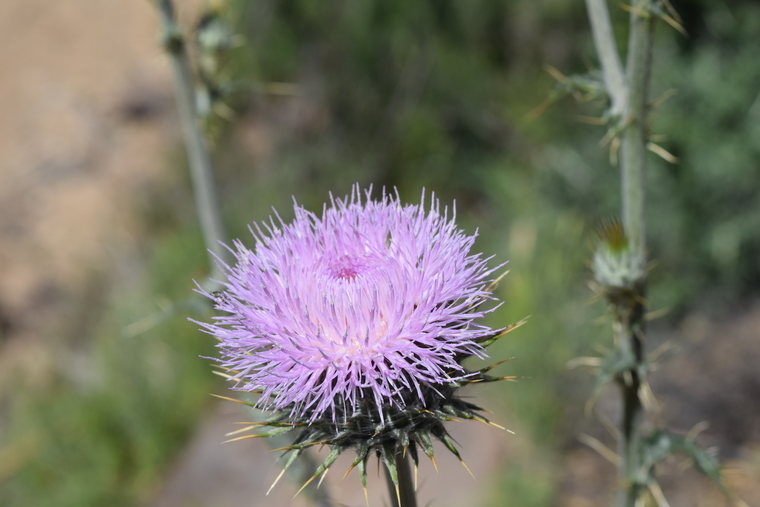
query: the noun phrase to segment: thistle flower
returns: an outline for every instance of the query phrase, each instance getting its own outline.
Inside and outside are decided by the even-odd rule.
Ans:
[[[458,388],[468,383],[501,380],[486,373],[490,368],[468,372],[461,362],[470,356],[485,357],[485,347],[516,326],[495,330],[478,321],[497,306],[484,309],[483,304],[493,300],[494,270],[481,254],[471,252],[476,235],[465,235],[454,223],[454,212],[441,207],[434,195],[417,205],[402,205],[397,195],[383,194],[378,201],[355,186],[350,196],[331,199],[319,216],[294,204],[295,219],[286,225],[278,215],[267,223],[250,228],[256,244],[251,250],[238,240],[233,243],[234,266],[221,263],[226,278],[219,293],[203,293],[214,300],[216,309],[224,313],[201,327],[218,339],[219,363],[236,390],[259,392],[257,407],[274,412],[274,416],[261,424],[272,431],[247,436],[267,436],[292,430],[301,430],[290,448],[286,469],[307,446],[325,443],[332,451],[311,479],[326,471],[341,452],[352,447],[358,452],[352,467],[358,467],[365,484],[364,463],[372,450],[382,457],[394,477],[394,457],[409,450],[416,465],[418,446],[432,459],[431,436],[440,439],[455,455],[460,456],[442,423],[456,417],[491,423],[477,412],[482,409],[455,396]]]

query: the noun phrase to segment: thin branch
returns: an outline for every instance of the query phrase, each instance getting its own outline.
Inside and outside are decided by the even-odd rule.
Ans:
[[[625,110],[626,88],[623,70],[612,29],[606,0],[586,0],[587,9],[591,26],[594,41],[601,64],[605,85],[612,103],[611,111],[614,116],[621,116]]]
[[[652,4],[652,0],[640,0],[630,12],[630,28],[627,64],[627,75],[628,87],[624,113],[626,118],[631,124],[622,134],[622,154],[621,159],[623,203],[623,221],[625,232],[633,248],[645,254],[645,224],[644,220],[645,182],[645,175],[647,163],[647,126],[649,85],[651,74],[653,30],[655,17],[649,14]],[[641,258],[642,270],[646,262],[644,254]]]
[[[190,168],[196,206],[206,247],[209,253],[210,270],[212,278],[217,278],[218,268],[213,256],[223,259],[228,255],[222,245],[225,238],[213,179],[213,169],[208,147],[198,119],[193,75],[185,47],[185,40],[178,25],[171,0],[156,0],[160,12],[164,33],[164,46],[171,59],[175,85],[177,106]]]

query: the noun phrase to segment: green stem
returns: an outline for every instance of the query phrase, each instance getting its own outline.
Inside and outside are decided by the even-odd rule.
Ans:
[[[409,456],[404,456],[403,453],[397,453],[394,458],[394,462],[396,470],[398,486],[394,483],[391,473],[386,467],[385,471],[386,479],[392,506],[395,507],[417,507],[416,494],[411,469]]]
[[[635,359],[635,365],[620,381],[623,399],[623,411],[620,476],[625,486],[619,497],[619,506],[635,507],[642,493],[645,478],[641,477],[641,432],[645,416],[641,396],[644,353],[646,278],[645,204],[646,190],[648,94],[651,75],[654,17],[650,14],[651,0],[642,0],[637,3],[630,16],[630,29],[627,65],[627,99],[625,103],[624,118],[628,126],[622,133],[621,155],[623,223],[630,250],[641,264],[638,269],[642,276],[633,286],[633,292],[628,304],[620,303],[616,311],[619,328],[617,344]]]
[[[645,412],[641,397],[641,388],[646,380],[643,376],[646,297],[645,187],[647,160],[647,138],[648,96],[651,73],[654,18],[651,13],[652,0],[634,0],[631,6],[629,38],[625,77],[625,83],[620,82],[621,73],[619,61],[605,0],[586,0],[597,52],[601,61],[606,88],[611,100],[613,117],[622,110],[621,158],[620,162],[623,224],[631,257],[637,260],[638,266],[633,266],[633,272],[639,274],[637,279],[629,288],[625,297],[616,297],[612,302],[616,343],[624,357],[633,357],[633,367],[618,377],[623,404],[619,475],[623,487],[619,496],[618,505],[626,507],[635,507],[643,491],[640,444]]]
[[[645,176],[647,164],[647,136],[648,96],[651,73],[654,17],[649,13],[652,5],[652,0],[641,0],[634,5],[634,10],[630,16],[630,31],[627,64],[627,95],[624,112],[625,123],[629,126],[623,130],[621,149],[621,161],[623,208],[623,222],[625,231],[631,247],[641,253],[645,253],[645,221],[644,217],[645,197]],[[641,255],[641,262],[645,262],[645,255]]]
[[[156,0],[164,30],[164,46],[171,59],[175,86],[177,106],[190,169],[196,206],[206,247],[209,253],[210,270],[212,278],[218,278],[218,269],[213,255],[222,259],[226,258],[226,251],[222,245],[225,238],[213,179],[213,168],[207,142],[199,124],[196,105],[194,79],[185,46],[185,40],[178,25],[171,0]]]
[[[607,5],[607,0],[586,0],[587,11],[592,29],[592,34],[601,64],[605,87],[611,101],[611,112],[614,117],[622,117],[626,96],[625,79],[610,20]]]
[[[619,494],[618,505],[626,507],[635,507],[639,498],[644,491],[645,477],[641,477],[642,470],[641,455],[642,426],[645,420],[645,413],[641,398],[641,388],[644,381],[642,367],[644,360],[644,314],[645,310],[644,299],[644,286],[642,282],[635,292],[636,296],[630,302],[630,307],[620,303],[613,309],[615,316],[613,327],[617,344],[626,356],[634,357],[634,366],[617,379],[620,386],[623,404],[621,440],[619,446],[620,461],[619,472],[622,488]]]

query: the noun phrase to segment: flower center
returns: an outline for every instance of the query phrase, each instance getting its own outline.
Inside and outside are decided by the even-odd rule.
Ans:
[[[347,255],[342,255],[328,265],[328,272],[333,278],[343,280],[353,280],[363,272],[368,266],[363,260],[363,259]]]

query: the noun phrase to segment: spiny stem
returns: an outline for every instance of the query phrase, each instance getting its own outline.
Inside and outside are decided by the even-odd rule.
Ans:
[[[218,268],[213,256],[225,259],[226,251],[222,245],[225,238],[213,179],[213,169],[208,147],[198,119],[195,95],[194,79],[185,45],[185,39],[178,25],[173,5],[171,0],[156,0],[164,31],[164,47],[171,59],[175,86],[177,106],[191,173],[194,195],[205,244],[209,254],[211,277],[218,278]]]
[[[644,277],[634,285],[634,295],[628,308],[619,308],[617,312],[621,331],[618,342],[623,347],[635,358],[635,367],[630,370],[630,378],[620,382],[624,401],[621,448],[622,457],[620,474],[625,486],[619,497],[619,505],[627,507],[634,507],[643,492],[645,478],[639,477],[641,470],[641,431],[645,416],[640,394],[644,356],[646,277],[645,204],[646,188],[648,95],[651,76],[654,18],[650,13],[651,0],[641,0],[631,12],[627,70],[628,91],[624,115],[631,125],[623,132],[621,160],[624,228],[631,251],[637,252],[641,263],[640,270]]]
[[[644,254],[646,249],[644,212],[645,200],[645,176],[647,164],[647,118],[649,110],[648,103],[649,84],[651,75],[654,15],[643,16],[649,13],[652,6],[652,0],[640,0],[630,14],[630,31],[626,73],[628,82],[624,113],[626,122],[630,125],[623,131],[621,149],[621,162],[623,205],[623,221],[625,232],[631,247]],[[645,264],[645,255],[640,255],[641,262]]]
[[[625,126],[621,135],[621,184],[623,225],[631,255],[640,263],[636,271],[643,275],[632,284],[630,296],[613,301],[614,331],[617,344],[624,356],[635,358],[633,366],[618,378],[623,400],[622,431],[619,474],[623,486],[619,496],[619,506],[634,507],[644,490],[640,458],[641,434],[645,416],[640,390],[645,380],[643,376],[646,297],[645,180],[647,161],[647,133],[648,95],[651,73],[654,18],[651,14],[652,0],[635,0],[630,11],[630,28],[625,78],[622,83],[622,75],[605,0],[586,0],[597,52],[602,65],[606,88],[611,99],[613,113],[622,112],[622,117],[618,119]]]
[[[619,495],[619,506],[635,507],[640,496],[644,491],[646,477],[640,477],[642,470],[640,451],[642,439],[642,428],[645,418],[645,414],[640,391],[644,380],[641,376],[644,370],[640,368],[644,360],[644,307],[643,298],[638,298],[629,306],[620,305],[614,309],[614,321],[613,325],[617,346],[624,350],[626,355],[634,358],[634,366],[618,378],[623,400],[622,429],[621,433],[619,474],[622,488]],[[644,287],[643,282],[637,291],[643,296]]]
[[[626,87],[623,71],[610,21],[606,0],[586,0],[587,11],[592,28],[592,34],[601,64],[605,86],[612,102],[612,116],[622,116],[625,102]]]
[[[414,479],[409,462],[408,452],[406,457],[403,452],[399,452],[394,456],[394,461],[397,472],[397,485],[393,481],[389,469],[385,469],[386,480],[391,501],[393,507],[417,507]]]

